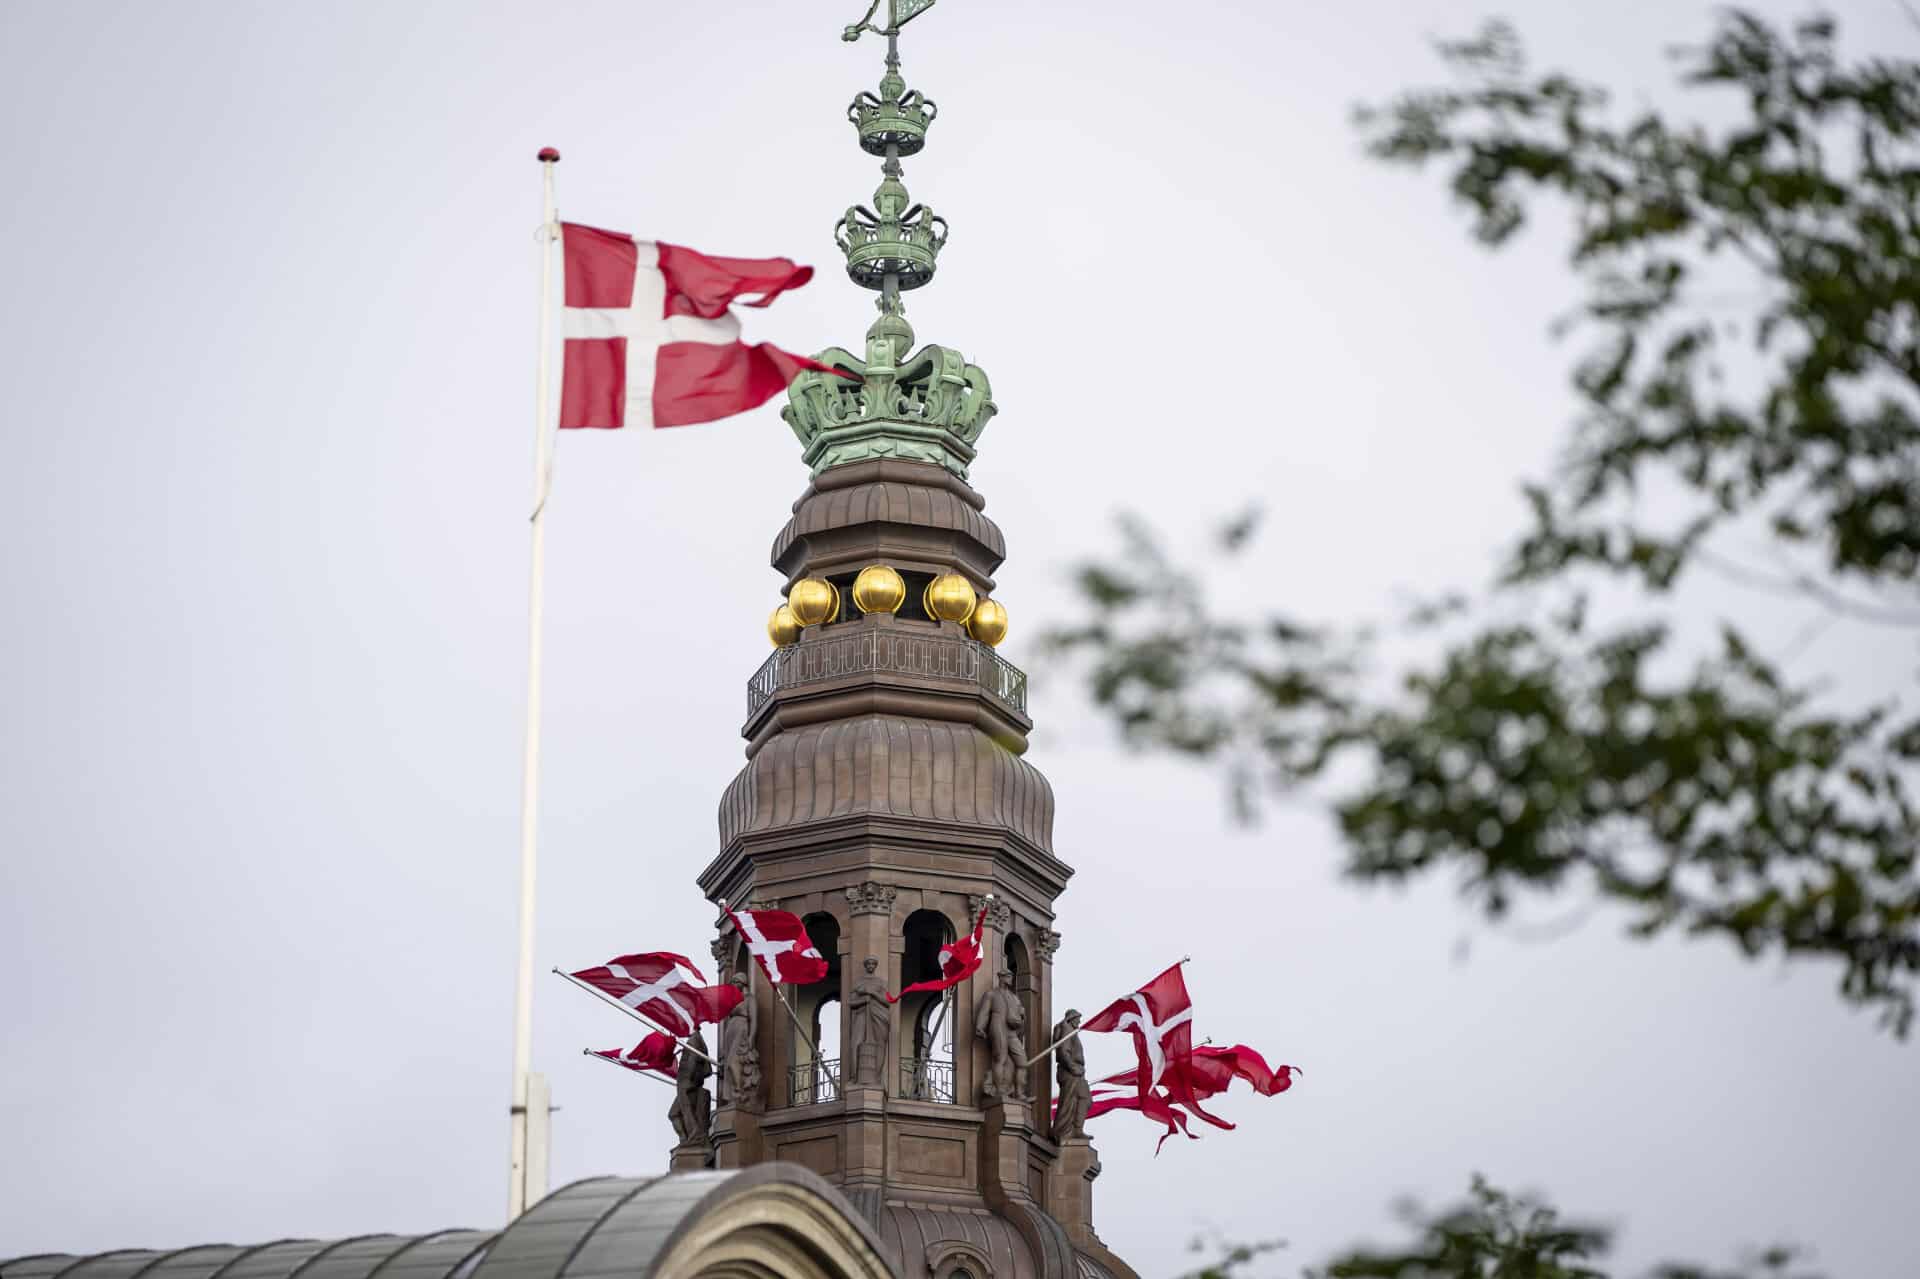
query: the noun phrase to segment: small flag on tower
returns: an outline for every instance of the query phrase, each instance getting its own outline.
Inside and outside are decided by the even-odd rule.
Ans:
[[[773,984],[811,984],[825,977],[831,967],[812,942],[798,916],[783,910],[744,910],[736,912],[729,909],[726,913],[747,945],[747,949]]]
[[[1155,1149],[1156,1156],[1166,1140],[1178,1131],[1192,1140],[1199,1140],[1188,1128],[1188,1115],[1172,1101],[1165,1089],[1154,1089],[1143,1094],[1135,1091],[1133,1076],[1127,1075],[1125,1088],[1111,1088],[1104,1082],[1094,1090],[1087,1112],[1088,1120],[1116,1110],[1134,1110],[1166,1127]]]
[[[982,907],[975,928],[969,936],[940,947],[941,977],[911,984],[898,993],[887,997],[889,1003],[896,1002],[907,994],[924,991],[943,991],[965,980],[981,967],[984,925],[988,908]]]
[[[1169,1099],[1197,1115],[1225,1128],[1233,1126],[1204,1112],[1194,1091],[1190,1069],[1193,1053],[1191,1041],[1192,1005],[1183,981],[1182,964],[1174,964],[1133,993],[1116,1000],[1083,1022],[1081,1029],[1086,1032],[1131,1032],[1138,1052],[1137,1097],[1144,1108],[1154,1090],[1164,1084]]]
[[[676,1061],[676,1040],[663,1032],[656,1031],[650,1033],[638,1044],[631,1049],[590,1050],[591,1054],[637,1072],[654,1071],[669,1075],[674,1074]]]
[[[707,986],[699,969],[686,957],[668,952],[653,952],[621,956],[602,965],[571,973],[572,978],[597,990],[675,1035],[689,1035],[698,1023],[721,1023],[744,996],[735,985]]]

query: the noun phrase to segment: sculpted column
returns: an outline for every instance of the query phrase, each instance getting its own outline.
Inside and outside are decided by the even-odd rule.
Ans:
[[[1029,1052],[1036,1052],[1050,1042],[1053,1036],[1040,1037],[1039,1029],[1050,1025],[1052,1018],[1051,988],[1053,972],[1053,960],[1061,941],[1061,934],[1051,929],[1037,929],[1035,952],[1036,963],[1035,982],[1037,1010],[1033,1045]],[[1042,1128],[1050,1112],[1053,1095],[1053,1075],[1051,1063],[1044,1059],[1034,1065],[1029,1086],[1033,1097],[1033,1112]]]
[[[845,889],[850,918],[844,1002],[846,1013],[841,1072],[847,1119],[845,1134],[845,1187],[884,1186],[887,1154],[886,1105],[898,1071],[895,1054],[894,1007],[886,1002],[894,936],[897,932],[893,917],[898,891],[894,886],[868,881]]]

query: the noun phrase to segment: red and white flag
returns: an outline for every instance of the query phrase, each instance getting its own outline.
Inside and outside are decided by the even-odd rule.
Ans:
[[[618,428],[629,426],[667,427],[715,420],[752,409],[781,393],[801,369],[840,371],[765,343],[749,346],[740,340],[741,324],[728,307],[746,294],[756,295],[740,305],[765,307],[786,290],[806,284],[814,270],[784,258],[746,259],[709,256],[686,248],[572,223],[562,223],[565,294],[565,353],[559,428]]]
[[[1124,1089],[1105,1089],[1095,1086],[1086,1118],[1091,1119],[1116,1110],[1134,1110],[1164,1125],[1165,1130],[1155,1148],[1156,1156],[1166,1140],[1178,1131],[1192,1140],[1198,1140],[1197,1136],[1188,1130],[1186,1113],[1175,1104],[1164,1089],[1156,1089],[1141,1095],[1130,1086]]]
[[[823,958],[807,934],[800,918],[790,912],[778,910],[726,910],[751,954],[774,984],[810,984],[825,978],[831,963]]]
[[[1204,1099],[1225,1091],[1234,1079],[1246,1080],[1259,1095],[1271,1096],[1287,1090],[1298,1068],[1288,1065],[1270,1066],[1259,1052],[1244,1045],[1225,1047],[1203,1045],[1194,1049],[1189,1073],[1195,1093]]]
[[[744,996],[734,985],[704,986],[704,976],[690,960],[669,951],[623,955],[602,965],[571,973],[573,978],[596,989],[676,1035],[689,1035],[697,1024],[722,1022]]]
[[[1085,1032],[1130,1032],[1138,1053],[1137,1096],[1144,1107],[1152,1091],[1164,1084],[1170,1100],[1223,1127],[1232,1126],[1205,1114],[1193,1090],[1190,1069],[1193,1052],[1191,1041],[1192,1006],[1184,984],[1181,964],[1174,964],[1129,996],[1124,996],[1084,1021],[1079,1029]]]
[[[1260,1053],[1244,1045],[1225,1047],[1202,1045],[1195,1048],[1185,1072],[1189,1084],[1197,1098],[1204,1100],[1226,1092],[1235,1079],[1246,1080],[1260,1095],[1271,1096],[1287,1090],[1298,1068],[1286,1065],[1271,1068]],[[1095,1088],[1111,1091],[1120,1087],[1137,1094],[1138,1070],[1130,1069],[1103,1078],[1094,1084]]]
[[[591,1054],[637,1072],[655,1071],[670,1075],[675,1073],[676,1040],[662,1032],[656,1031],[648,1034],[641,1042],[630,1049],[591,1050]]]
[[[984,922],[988,911],[983,906],[972,933],[958,941],[940,946],[941,977],[910,984],[897,994],[887,995],[889,1003],[896,1002],[907,994],[924,991],[940,991],[948,989],[966,979],[981,967]]]

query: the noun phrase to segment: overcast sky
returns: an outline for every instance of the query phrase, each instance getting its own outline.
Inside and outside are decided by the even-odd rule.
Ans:
[[[562,215],[729,254],[789,254],[823,267],[813,285],[748,318],[749,335],[801,349],[858,344],[872,307],[837,269],[830,224],[878,181],[842,113],[879,76],[879,46],[838,41],[859,0],[692,3],[6,3],[1,9],[0,335],[11,485],[0,747],[6,821],[0,956],[12,978],[0,1018],[0,1255],[497,1225],[505,1203],[540,145],[559,146]],[[1566,348],[1544,331],[1575,294],[1550,234],[1495,258],[1471,244],[1435,179],[1384,170],[1359,155],[1349,108],[1438,75],[1428,39],[1471,30],[1482,3],[941,3],[903,39],[906,76],[943,108],[907,185],[953,223],[938,280],[910,303],[919,338],[958,347],[990,372],[999,406],[972,477],[1007,536],[1008,657],[1035,667],[1030,637],[1067,608],[1066,569],[1107,542],[1115,510],[1139,506],[1197,546],[1213,514],[1258,497],[1272,509],[1257,560],[1222,585],[1244,601],[1337,620],[1377,616],[1410,593],[1482,584],[1571,415]],[[1720,944],[1630,944],[1606,912],[1550,945],[1480,926],[1442,882],[1395,894],[1345,885],[1323,813],[1294,805],[1253,831],[1231,825],[1216,778],[1120,752],[1065,678],[1038,674],[1032,759],[1058,791],[1057,852],[1079,872],[1059,904],[1058,1005],[1097,1006],[1185,951],[1202,1030],[1307,1069],[1291,1094],[1222,1105],[1241,1127],[1153,1153],[1154,1129],[1126,1113],[1097,1121],[1099,1230],[1148,1276],[1173,1272],[1194,1229],[1292,1240],[1282,1271],[1394,1231],[1393,1197],[1455,1198],[1474,1169],[1625,1227],[1625,1258],[1730,1260],[1740,1245],[1793,1237],[1850,1278],[1919,1273],[1920,1051],[1839,1004],[1831,968],[1744,964]],[[711,427],[562,439],[549,530],[547,755],[537,969],[648,947],[704,954],[711,915],[691,881],[715,852],[715,803],[742,761],[738,726],[779,586],[767,550],[807,475],[775,406]],[[583,1060],[578,1050],[633,1042],[634,1025],[550,978],[536,988],[535,1061],[554,1085],[554,1182],[663,1167],[668,1091]],[[1534,52],[1651,103],[1673,97],[1663,46],[1709,30],[1698,0],[1583,0],[1515,7]],[[1806,656],[1874,692],[1911,684],[1911,642],[1834,628]],[[1842,5],[1851,48],[1914,51],[1920,35],[1895,0]]]

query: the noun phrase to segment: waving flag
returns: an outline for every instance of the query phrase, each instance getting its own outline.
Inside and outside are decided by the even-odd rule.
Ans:
[[[823,958],[808,936],[799,917],[790,912],[778,910],[727,910],[728,914],[751,954],[774,984],[809,984],[823,979],[830,969],[830,962]]]
[[[571,976],[633,1010],[675,1035],[688,1035],[698,1023],[721,1023],[744,995],[733,985],[707,986],[699,969],[683,956],[665,951],[621,956],[602,965],[574,972]]]
[[[887,995],[888,1003],[894,1003],[907,994],[924,991],[942,991],[956,985],[978,970],[982,962],[982,940],[987,908],[983,907],[972,933],[956,942],[941,946],[939,951],[942,973],[942,977],[911,984],[898,993]]]
[[[750,346],[741,341],[741,324],[729,306],[750,293],[743,306],[765,307],[786,290],[806,284],[814,270],[784,258],[748,259],[709,256],[690,249],[572,223],[561,223],[566,298],[563,319],[565,350],[559,427],[616,429],[631,425],[663,427],[710,421],[746,411],[781,393],[801,369],[836,370],[765,343]]]
[[[1224,1092],[1235,1078],[1246,1080],[1260,1095],[1271,1096],[1287,1090],[1298,1068],[1287,1065],[1270,1067],[1261,1054],[1245,1045],[1222,1047],[1203,1045],[1194,1049],[1189,1074],[1196,1094],[1204,1098]]]
[[[1198,1140],[1197,1136],[1188,1130],[1186,1113],[1176,1105],[1164,1089],[1155,1089],[1143,1094],[1130,1088],[1123,1090],[1097,1090],[1092,1097],[1087,1114],[1088,1120],[1116,1110],[1133,1110],[1164,1125],[1166,1129],[1155,1148],[1156,1157],[1166,1140],[1178,1131],[1192,1140]]]
[[[1174,964],[1130,995],[1121,997],[1082,1023],[1082,1032],[1131,1032],[1138,1054],[1137,1097],[1144,1108],[1153,1090],[1164,1084],[1170,1100],[1224,1128],[1232,1125],[1205,1112],[1193,1088],[1191,1030],[1192,1006],[1184,984],[1181,964]]]
[[[637,1072],[654,1071],[669,1075],[674,1074],[676,1061],[676,1040],[663,1032],[656,1031],[650,1033],[638,1044],[631,1049],[623,1051],[618,1049],[592,1050],[591,1055],[599,1057]]]
[[[1236,1078],[1246,1080],[1260,1095],[1271,1096],[1287,1090],[1298,1068],[1285,1065],[1271,1068],[1260,1053],[1243,1045],[1224,1047],[1202,1045],[1194,1049],[1185,1073],[1189,1084],[1197,1098],[1204,1100],[1225,1092]],[[1101,1078],[1094,1086],[1110,1090],[1122,1086],[1137,1091],[1138,1069],[1132,1069]]]

